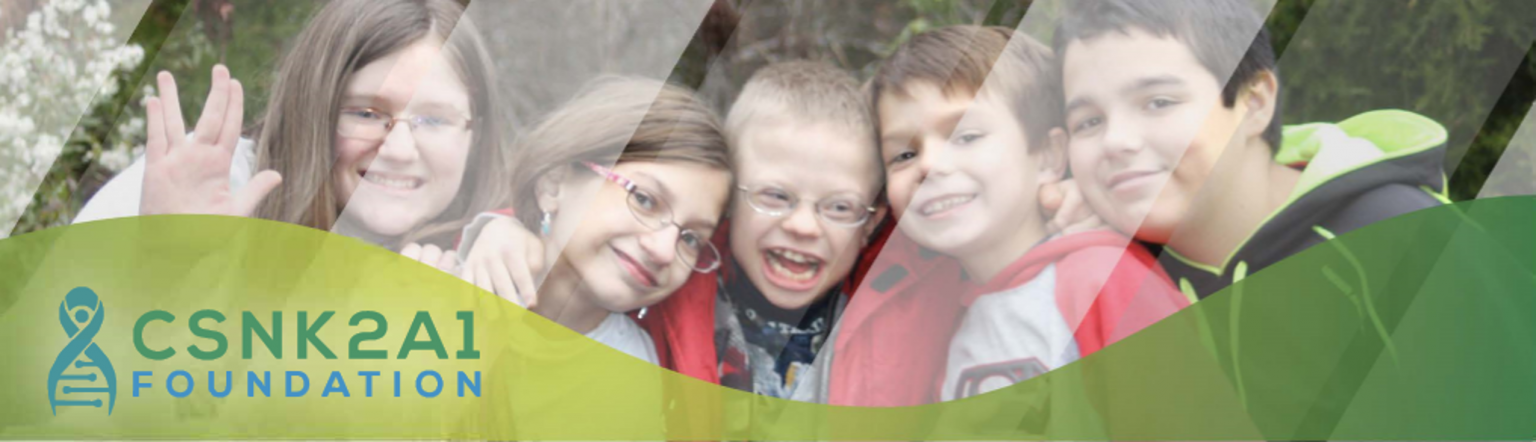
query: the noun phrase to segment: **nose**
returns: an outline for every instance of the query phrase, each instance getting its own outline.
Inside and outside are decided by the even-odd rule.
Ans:
[[[953,158],[948,151],[947,140],[937,139],[925,141],[919,157],[920,161],[919,168],[922,178],[926,179],[930,175],[946,175],[954,170]]]
[[[408,163],[415,161],[420,155],[410,125],[404,121],[398,121],[386,134],[378,150],[377,158],[391,162]]]
[[[663,229],[642,235],[639,242],[642,250],[645,254],[644,258],[649,264],[659,267],[663,267],[675,260],[678,240],[681,232],[680,228],[675,225],[670,225]]]
[[[1132,154],[1141,151],[1146,144],[1138,123],[1121,120],[1106,122],[1105,132],[1103,138],[1103,142],[1106,152],[1112,155],[1121,156]]]
[[[815,205],[807,202],[803,202],[798,205],[780,221],[781,227],[784,231],[797,238],[814,239],[821,237],[821,225],[817,218]]]

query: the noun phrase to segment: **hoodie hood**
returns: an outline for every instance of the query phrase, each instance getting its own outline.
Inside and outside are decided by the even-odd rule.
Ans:
[[[1288,126],[1284,130],[1284,141],[1274,158],[1276,162],[1300,168],[1303,172],[1289,200],[1266,219],[1218,268],[1194,262],[1167,248],[1163,264],[1185,293],[1202,298],[1268,266],[1338,234],[1384,219],[1445,202],[1446,176],[1443,165],[1448,134],[1444,127],[1427,117],[1403,110],[1381,110],[1364,113],[1334,124],[1316,123]]]
[[[1429,186],[1442,193],[1445,183],[1442,169],[1444,150],[1448,137],[1448,131],[1435,121],[1421,115],[1401,110],[1381,110],[1364,113],[1337,123],[1312,123],[1285,127],[1283,134],[1284,141],[1275,156],[1275,162],[1303,169],[1303,175],[1292,198],[1293,202],[1343,176],[1373,166],[1394,163],[1399,167],[1373,174],[1382,181],[1399,181],[1409,184]]]
[[[1400,185],[1420,189],[1443,200],[1447,179],[1443,167],[1447,137],[1446,128],[1426,117],[1402,110],[1382,110],[1364,113],[1335,124],[1315,123],[1289,127],[1285,132],[1286,141],[1277,155],[1277,161],[1287,157],[1305,161],[1305,168],[1289,202],[1271,216],[1233,256],[1250,255],[1267,265],[1299,251],[1274,245],[1283,244],[1299,229],[1311,234],[1314,226],[1330,224],[1328,218],[1342,207],[1354,202],[1364,193],[1387,186]]]

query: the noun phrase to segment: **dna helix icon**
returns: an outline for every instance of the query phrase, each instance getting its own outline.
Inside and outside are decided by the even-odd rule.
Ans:
[[[94,291],[85,287],[78,287],[68,292],[59,308],[59,321],[70,340],[57,357],[49,373],[48,383],[50,406],[55,416],[60,406],[86,406],[100,408],[103,403],[99,396],[90,400],[74,399],[102,393],[107,394],[107,410],[109,416],[115,404],[116,390],[116,376],[111,363],[94,340],[101,328],[105,314],[104,307]],[[76,385],[59,386],[66,381]],[[103,380],[106,386],[100,386],[98,379]],[[82,373],[81,370],[88,371],[94,367],[94,372]],[[89,386],[76,386],[83,382]]]

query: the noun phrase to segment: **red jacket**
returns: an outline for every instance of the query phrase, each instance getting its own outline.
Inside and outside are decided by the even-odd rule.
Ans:
[[[723,264],[719,270],[705,274],[693,273],[684,285],[663,301],[646,309],[646,316],[635,318],[653,339],[660,366],[714,384],[720,384],[716,349],[714,343],[714,329],[718,272],[732,267]],[[693,413],[668,413],[668,428],[685,429],[702,434],[722,431],[725,422],[707,417],[701,418]],[[717,410],[723,407],[722,395],[704,393],[696,389],[674,388],[669,390],[668,401],[683,401],[702,410]],[[725,245],[728,241],[729,223],[722,223],[712,240],[726,260],[734,259]],[[682,396],[671,396],[671,392],[693,392]],[[714,416],[710,412],[702,416]]]
[[[714,339],[716,298],[718,289],[717,272],[705,274],[694,273],[685,284],[665,300],[649,308],[645,317],[637,320],[653,338],[661,366],[704,381],[719,384],[718,361]],[[863,275],[867,273],[892,231],[894,223],[887,222],[882,224],[870,246],[865,248],[850,275],[852,286],[857,287]],[[733,259],[728,246],[729,223],[725,222],[718,227],[712,241],[727,260]],[[723,264],[720,271],[728,271],[732,266]]]
[[[1051,263],[1056,264],[1056,293],[1057,305],[1068,324],[1073,328],[1081,356],[1086,356],[1141,330],[1189,305],[1190,299],[1177,290],[1155,259],[1146,249],[1122,235],[1110,231],[1098,230],[1061,237],[1036,246],[987,284],[976,286],[965,295],[963,302],[968,306],[980,296],[1005,290],[1022,285],[1032,280]]]
[[[716,297],[718,289],[717,272],[726,271],[731,265],[722,265],[720,270],[704,274],[694,273],[684,285],[663,301],[648,308],[645,316],[636,320],[651,335],[656,347],[658,362],[661,366],[698,379],[719,384],[718,362],[714,340]],[[729,225],[722,223],[713,239],[724,260],[731,261],[731,254],[725,246]]]
[[[954,259],[924,250],[886,223],[852,272],[854,292],[839,320],[832,367],[830,402],[839,405],[876,406],[905,406],[935,402],[935,382],[942,378],[949,342],[967,304],[978,294],[993,292],[993,284],[1016,285],[1034,278],[1048,263],[1057,263],[1057,302],[1073,327],[1083,357],[1141,329],[1188,305],[1188,299],[1176,290],[1147,250],[1119,234],[1099,231],[1070,235],[1037,246],[987,285],[962,284],[960,268]],[[638,321],[652,336],[661,366],[710,383],[719,383],[718,362],[713,339],[717,274],[695,274],[675,294],[653,307]],[[728,260],[727,235],[718,233],[713,240]],[[729,226],[724,225],[717,232],[728,232]]]
[[[833,404],[867,406],[908,406],[937,402],[937,387],[942,381],[950,340],[966,306],[982,295],[1016,287],[1034,279],[1048,264],[1056,264],[1056,302],[1074,332],[1081,355],[1087,356],[1187,306],[1189,299],[1176,290],[1146,249],[1117,233],[1097,231],[1065,236],[1036,246],[986,284],[959,283],[958,269],[952,258],[923,259],[923,253],[909,242],[893,242],[872,275],[890,272],[906,275],[893,285],[883,284],[878,276],[863,288],[845,312],[834,351],[830,398]],[[920,274],[907,271],[902,267],[919,269]],[[892,241],[904,241],[900,235]]]
[[[942,375],[947,356],[948,344],[964,310],[960,301],[961,271],[954,259],[921,248],[904,235],[897,232],[887,234],[870,268],[865,270],[868,278],[859,284],[841,318],[833,350],[828,402],[838,405],[869,406],[900,406],[932,402],[932,381]]]

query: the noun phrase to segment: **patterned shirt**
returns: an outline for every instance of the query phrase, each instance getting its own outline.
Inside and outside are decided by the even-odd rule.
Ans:
[[[774,397],[784,398],[790,395],[798,374],[810,368],[816,355],[827,341],[838,313],[837,290],[801,310],[786,310],[772,305],[748,279],[743,277],[726,278],[723,271],[718,280],[715,338],[721,385]],[[742,270],[737,266],[731,274],[740,275]]]

